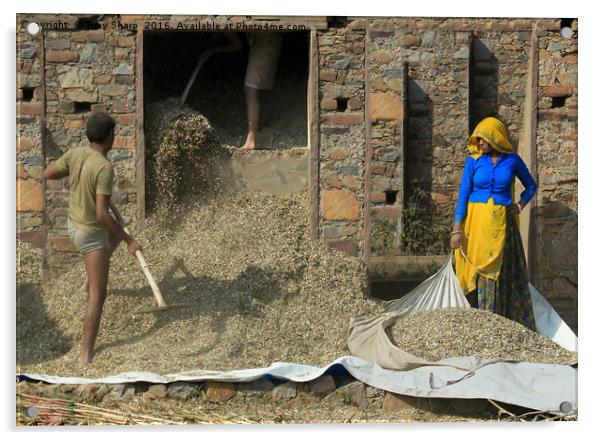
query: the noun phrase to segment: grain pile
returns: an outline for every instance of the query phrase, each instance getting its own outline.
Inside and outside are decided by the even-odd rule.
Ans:
[[[324,244],[310,239],[307,226],[308,201],[306,193],[283,197],[259,193],[238,193],[229,197],[201,203],[191,202],[177,229],[165,229],[158,218],[150,218],[144,233],[137,238],[142,244],[147,261],[168,303],[192,303],[192,307],[153,314],[135,315],[131,312],[153,306],[154,300],[141,271],[122,246],[113,257],[107,299],[97,346],[98,352],[90,367],[84,370],[76,366],[86,295],[78,289],[85,277],[83,264],[48,284],[43,298],[55,328],[41,328],[37,319],[26,321],[44,343],[47,334],[58,331],[67,344],[54,352],[53,361],[42,362],[34,356],[22,361],[22,371],[66,375],[99,376],[134,370],[146,370],[163,373],[194,369],[225,370],[266,366],[275,361],[284,361],[323,365],[348,352],[346,345],[348,322],[351,317],[375,313],[380,307],[364,296],[366,281],[360,260],[332,250]]]
[[[415,355],[431,361],[438,361],[445,358],[469,356],[490,359],[500,359],[540,363],[573,364],[577,361],[575,353],[568,351],[546,338],[513,321],[490,312],[473,309],[440,309],[417,313],[398,320],[386,330],[391,340],[397,347]]]

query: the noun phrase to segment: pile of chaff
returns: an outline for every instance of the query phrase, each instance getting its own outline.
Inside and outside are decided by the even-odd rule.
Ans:
[[[308,194],[278,196],[261,193],[236,193],[227,197],[198,201],[187,199],[179,217],[166,229],[164,220],[157,216],[149,219],[145,230],[137,239],[142,245],[146,259],[168,303],[192,303],[191,307],[152,314],[136,314],[132,312],[152,306],[154,299],[140,268],[122,245],[113,256],[109,282],[109,294],[105,305],[97,347],[97,355],[89,368],[83,370],[76,365],[87,295],[79,289],[86,277],[83,262],[62,276],[45,284],[37,301],[44,306],[47,319],[40,321],[38,317],[17,316],[31,336],[16,343],[26,357],[21,357],[19,365],[22,371],[62,375],[101,376],[134,370],[164,373],[195,369],[226,370],[266,366],[275,361],[283,361],[322,365],[348,353],[346,344],[349,319],[354,316],[377,313],[381,307],[365,296],[366,286],[365,270],[359,258],[348,256],[332,249],[323,242],[311,240],[308,228]]]
[[[397,320],[387,331],[392,342],[401,349],[427,360],[436,361],[451,357],[475,357],[487,359],[499,359],[540,363],[573,364],[577,361],[576,354],[561,347],[552,341],[530,330],[518,323],[491,312],[473,309],[438,309],[417,313]]]

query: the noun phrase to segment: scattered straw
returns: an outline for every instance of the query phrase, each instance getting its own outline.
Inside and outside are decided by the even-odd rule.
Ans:
[[[43,251],[27,243],[17,239],[16,242],[16,277],[17,283],[26,283],[39,284],[41,280],[43,260]]]
[[[473,309],[464,310],[456,309],[445,309],[422,312],[397,320],[387,331],[393,343],[397,346],[410,353],[428,360],[435,361],[449,357],[473,356],[483,358],[534,362],[539,363],[572,364],[576,362],[576,354],[564,349],[548,339],[511,320],[490,312]]]
[[[106,425],[110,424],[117,425],[175,425],[188,423],[201,424],[246,424],[255,423],[255,421],[241,416],[234,415],[226,417],[215,412],[201,411],[194,413],[175,410],[169,411],[162,411],[159,417],[152,415],[136,413],[130,411],[110,409],[86,404],[74,400],[58,399],[53,399],[17,393],[17,424],[22,425]]]

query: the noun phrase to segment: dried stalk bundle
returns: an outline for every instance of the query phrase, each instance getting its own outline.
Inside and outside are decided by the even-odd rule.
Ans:
[[[520,324],[491,312],[473,309],[440,309],[417,313],[398,320],[386,330],[392,342],[403,350],[428,360],[435,361],[450,357],[462,357],[467,356],[483,358],[533,362],[538,363],[571,364],[576,363],[576,354],[561,347],[552,341],[528,329]]]
[[[172,425],[189,423],[200,424],[248,424],[256,422],[241,416],[225,417],[214,412],[202,411],[195,413],[180,411],[175,408],[170,411],[164,408],[160,413],[160,417],[144,414],[135,414],[130,411],[116,410],[85,404],[72,400],[47,398],[17,393],[17,424],[22,425],[105,425],[109,424],[122,425]],[[35,409],[35,414],[28,414],[28,410]]]
[[[489,403],[498,410],[498,420],[501,421],[511,422],[522,421],[520,422],[529,421],[577,421],[577,412],[569,415],[556,415],[548,413],[544,411],[531,411],[523,412],[520,414],[515,414],[506,408],[505,408],[499,403],[492,400],[488,399]]]
[[[307,224],[308,202],[306,193],[286,196],[278,196],[261,193],[237,193],[230,196],[206,201],[187,200],[177,222],[169,230],[157,216],[149,218],[145,231],[137,238],[143,247],[147,261],[168,303],[192,303],[192,307],[153,314],[133,315],[133,311],[151,307],[154,300],[142,272],[122,245],[113,256],[107,298],[97,344],[97,355],[89,368],[81,370],[76,361],[80,342],[86,294],[78,290],[86,276],[82,263],[61,277],[45,284],[40,301],[45,307],[48,319],[42,323],[37,316],[18,316],[31,337],[17,341],[18,348],[26,355],[20,358],[19,367],[25,371],[62,375],[102,376],[132,370],[164,373],[195,369],[226,370],[266,366],[275,361],[283,361],[322,365],[348,353],[346,343],[349,318],[379,312],[380,306],[364,296],[366,284],[365,269],[358,258],[348,256],[310,238]]]

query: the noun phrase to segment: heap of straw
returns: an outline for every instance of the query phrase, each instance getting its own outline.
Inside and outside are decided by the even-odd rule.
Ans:
[[[487,359],[499,359],[540,363],[573,364],[577,361],[576,354],[561,347],[552,341],[530,330],[518,323],[493,313],[474,309],[439,309],[417,313],[397,320],[386,330],[393,344],[405,351],[431,361],[438,361],[445,358],[470,356]]]
[[[276,361],[324,365],[348,353],[346,343],[349,319],[355,316],[376,313],[380,307],[365,297],[366,280],[364,267],[358,258],[348,256],[310,238],[307,224],[309,208],[306,193],[286,196],[278,196],[262,193],[238,193],[208,201],[187,200],[179,219],[166,228],[162,219],[155,217],[149,218],[145,231],[137,239],[142,245],[146,259],[168,303],[188,303],[188,307],[152,314],[137,315],[132,312],[153,306],[154,298],[136,261],[121,247],[113,256],[109,282],[109,289],[97,345],[97,355],[88,369],[79,368],[76,361],[80,343],[86,294],[78,290],[85,278],[83,263],[44,286],[41,299],[47,310],[48,320],[41,322],[37,317],[19,316],[18,320],[37,338],[21,339],[18,344],[28,356],[18,360],[22,371],[62,375],[104,376],[132,370],[165,373],[196,369],[226,370],[266,366]],[[63,341],[59,348],[55,341]]]

